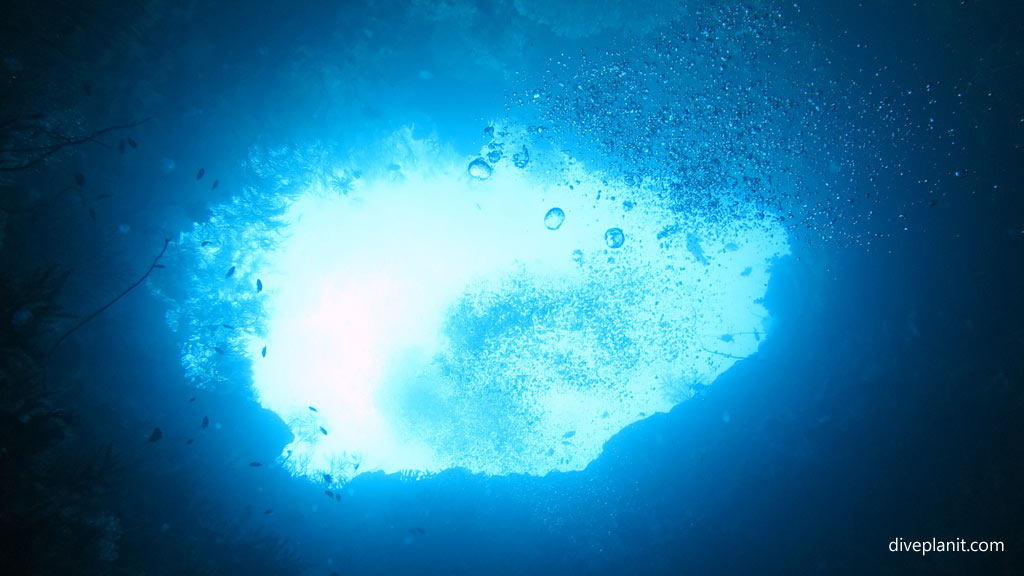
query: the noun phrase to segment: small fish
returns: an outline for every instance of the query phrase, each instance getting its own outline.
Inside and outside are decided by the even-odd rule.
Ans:
[[[188,403],[189,402],[191,403],[196,401],[196,397],[193,396],[188,399]]]
[[[137,148],[137,142],[132,139],[133,138],[127,138],[128,145],[132,148]]]
[[[223,355],[224,353],[223,349],[218,346],[215,346],[214,349],[216,353]]]
[[[216,190],[219,184],[219,180],[215,180],[212,185],[211,188],[211,190]]]
[[[259,462],[257,461],[253,461],[249,463],[249,467],[257,468],[262,466],[263,465]]]
[[[96,214],[95,210],[91,207],[89,207],[88,210],[89,215],[92,220],[95,221],[97,217]]]
[[[694,257],[698,262],[704,265],[709,264],[705,256],[699,240],[696,236],[691,233],[687,233],[686,242],[686,248]]]
[[[214,242],[207,240],[201,242],[201,247],[205,247],[210,245]]]
[[[208,416],[204,416],[201,423],[201,427],[204,431],[208,428],[209,424],[209,420]]]
[[[85,176],[81,173],[76,173],[75,176],[75,181],[77,186],[80,187],[84,187],[86,183]]]
[[[125,151],[125,140],[121,139],[119,142],[118,148],[120,153],[124,153]]]
[[[257,293],[261,292],[263,288],[263,286],[261,280],[262,279],[257,279],[256,285],[257,291]]]
[[[162,432],[159,427],[155,427],[151,433],[148,439],[149,442],[154,442],[159,441],[162,437]]]
[[[322,426],[320,426],[319,429],[324,436],[328,435],[328,433],[326,429]]]
[[[229,278],[233,276],[236,270],[236,266],[231,266],[231,267],[227,272],[225,276],[227,278]]]
[[[186,445],[190,445],[193,444],[193,438],[192,440],[191,438],[186,441]]]
[[[234,328],[234,326],[230,324],[222,323],[224,324],[221,324],[222,327],[229,330],[233,330]]]
[[[328,497],[330,498],[334,498],[334,493],[330,490],[324,490],[324,494]]]
[[[330,483],[332,482],[332,478],[331,474],[325,473],[323,473],[323,477],[325,482]]]
[[[424,528],[418,527],[415,529],[418,534],[423,535],[425,534],[425,530],[423,529]]]
[[[336,501],[340,502],[341,500],[341,494],[339,493],[335,493],[335,497]]]
[[[272,513],[273,510],[271,509],[265,509],[264,511],[264,515],[268,515]]]
[[[315,407],[311,406],[308,406],[308,409],[313,412],[318,412],[318,411]]]
[[[96,196],[96,199],[99,200],[106,199],[111,197],[111,195],[109,194],[103,193],[105,194],[100,194]]]
[[[203,177],[205,173],[205,169],[204,168],[200,168],[197,173],[196,178],[196,180],[201,180]]]
[[[166,267],[166,265],[160,264],[156,264],[152,267],[159,269],[165,269]]]
[[[262,349],[261,353],[262,357],[266,357],[267,352],[267,348],[265,345]]]

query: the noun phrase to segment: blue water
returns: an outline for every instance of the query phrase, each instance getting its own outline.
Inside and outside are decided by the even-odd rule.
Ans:
[[[1024,115],[1021,13],[1013,2],[638,3],[453,2],[143,4],[92,2],[79,6],[22,2],[4,7],[0,101],[0,299],[2,356],[0,566],[5,574],[1016,574],[1021,572],[1024,348],[1024,212],[1020,190]],[[236,234],[265,224],[294,184],[335,163],[369,180],[382,143],[404,128],[468,166],[498,123],[523,130],[536,166],[559,151],[673,206],[681,214],[728,222],[738,206],[751,207],[785,226],[792,254],[775,262],[763,301],[772,318],[759,349],[670,411],[640,419],[614,436],[585,470],[493,477],[458,469],[421,477],[370,471],[339,487],[291,474],[279,459],[293,436],[286,422],[260,405],[251,388],[250,359],[232,349],[211,353],[217,337],[169,321],[188,299],[201,279],[190,234],[236,200]],[[890,552],[892,541],[1003,542],[1002,552]],[[141,283],[51,349],[62,335],[115,298],[146,272],[167,239],[169,252]],[[201,366],[182,356],[192,334],[212,359]]]

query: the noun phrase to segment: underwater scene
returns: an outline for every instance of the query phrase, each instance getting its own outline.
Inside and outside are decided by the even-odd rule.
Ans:
[[[2,6],[0,55],[0,573],[7,575],[351,575],[1024,574],[1024,8],[1013,1],[533,0],[192,1],[14,0]]]

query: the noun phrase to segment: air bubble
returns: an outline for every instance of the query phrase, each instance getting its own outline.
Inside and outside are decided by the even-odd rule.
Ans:
[[[608,247],[614,249],[620,248],[625,243],[625,237],[623,231],[618,228],[610,228],[605,233],[605,241]]]
[[[547,212],[544,218],[544,225],[550,230],[557,230],[561,226],[565,219],[565,215],[563,210],[557,207],[553,207]]]
[[[474,178],[481,180],[486,180],[492,175],[493,169],[483,158],[477,158],[470,163],[468,167],[469,174]]]

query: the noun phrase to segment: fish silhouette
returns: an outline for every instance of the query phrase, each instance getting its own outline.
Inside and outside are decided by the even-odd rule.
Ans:
[[[704,255],[704,253],[699,240],[696,236],[691,233],[688,233],[686,239],[686,248],[694,257],[697,261],[704,265],[708,265],[708,262]]]

